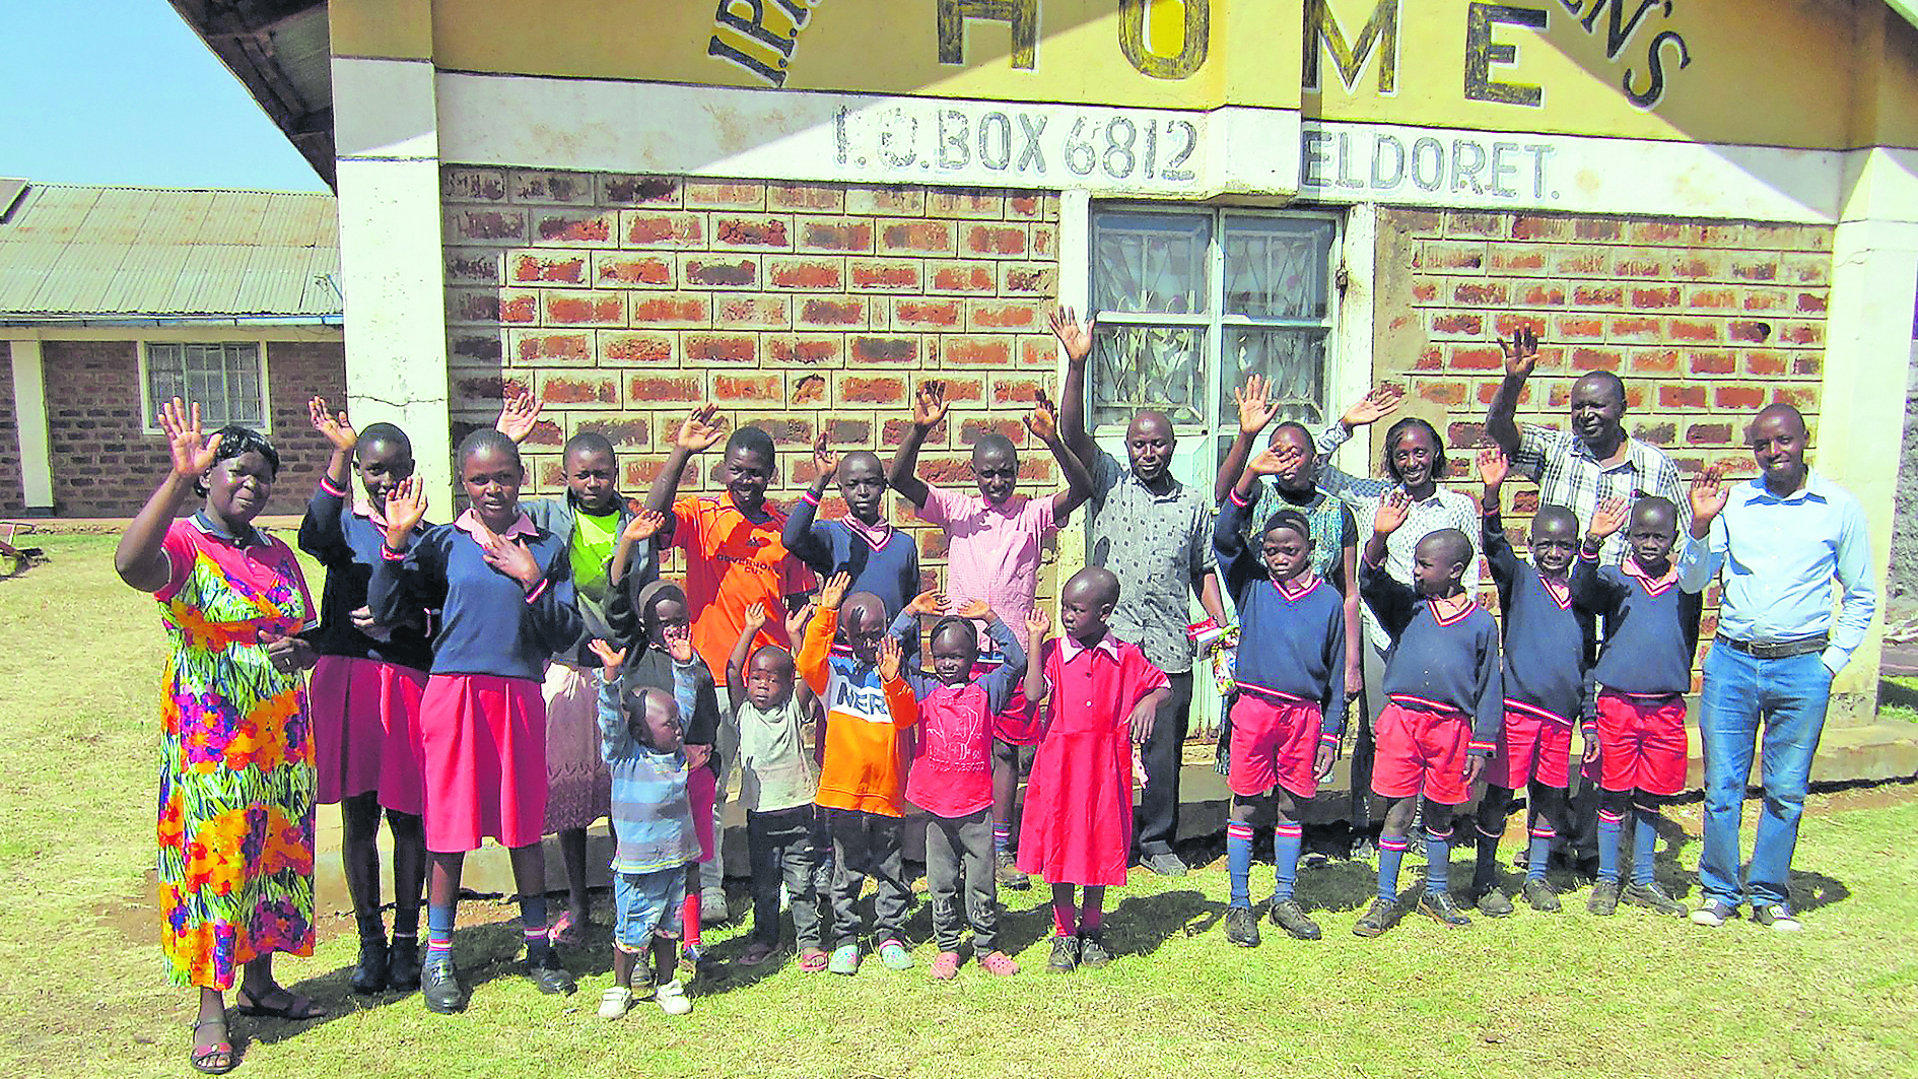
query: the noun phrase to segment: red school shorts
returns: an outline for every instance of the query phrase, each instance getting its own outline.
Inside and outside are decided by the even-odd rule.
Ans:
[[[1316,752],[1321,739],[1322,717],[1320,705],[1316,702],[1268,697],[1242,691],[1231,709],[1228,784],[1233,793],[1242,797],[1263,794],[1278,785],[1297,798],[1310,799],[1316,795],[1318,783],[1314,768]]]
[[[1668,797],[1683,792],[1688,760],[1688,737],[1685,727],[1686,707],[1683,695],[1653,696],[1631,696],[1606,690],[1597,696],[1597,725],[1600,748],[1600,785],[1603,790],[1617,792],[1637,790]]]
[[[1535,706],[1508,699],[1505,703],[1503,733],[1494,756],[1488,764],[1485,774],[1488,784],[1514,790],[1524,789],[1531,782],[1562,789],[1569,787],[1572,722]]]
[[[1387,704],[1377,720],[1372,785],[1375,794],[1393,799],[1422,795],[1442,805],[1459,805],[1469,800],[1470,790],[1463,777],[1471,738],[1471,721],[1465,713],[1456,711],[1429,711],[1407,707],[1394,701]]]

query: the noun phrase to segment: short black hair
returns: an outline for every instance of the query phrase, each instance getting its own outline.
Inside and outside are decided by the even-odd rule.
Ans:
[[[216,466],[224,461],[236,458],[248,452],[258,452],[267,463],[271,474],[276,477],[281,464],[278,452],[271,442],[261,432],[242,425],[228,424],[214,432],[221,438],[212,463]],[[203,497],[209,492],[203,479],[195,478],[195,491]]]
[[[616,460],[616,452],[610,440],[598,431],[580,431],[568,439],[562,448],[562,458],[570,457],[574,452],[597,453],[604,453]]]
[[[1016,461],[1017,457],[1017,448],[1008,437],[998,431],[988,431],[978,436],[972,447],[971,456],[975,462],[984,454],[995,451],[1001,451]]]
[[[1435,458],[1431,473],[1432,480],[1441,480],[1447,477],[1449,470],[1449,462],[1443,440],[1430,422],[1415,416],[1407,416],[1394,423],[1388,430],[1384,442],[1383,469],[1394,481],[1402,483],[1403,479],[1393,459],[1395,445],[1408,430],[1421,429],[1429,435],[1435,448]]]
[[[1656,495],[1646,495],[1636,499],[1631,508],[1630,519],[1636,521],[1641,513],[1663,513],[1668,516],[1675,529],[1678,521],[1677,504],[1667,497]]]
[[[1285,420],[1274,426],[1268,440],[1268,445],[1275,443],[1280,433],[1289,429],[1296,430],[1305,440],[1309,447],[1314,445],[1314,438],[1311,431],[1302,423],[1296,420]]]
[[[725,455],[729,456],[740,449],[762,456],[770,467],[776,460],[776,449],[771,436],[764,430],[755,426],[744,426],[736,428],[725,444]]]
[[[1586,373],[1576,381],[1581,382],[1590,380],[1604,383],[1611,389],[1622,409],[1626,406],[1626,387],[1622,378],[1610,370],[1598,369]]]
[[[1295,531],[1308,541],[1312,540],[1312,535],[1309,522],[1303,513],[1292,507],[1283,507],[1270,514],[1260,535],[1268,534],[1278,528],[1288,528]]]
[[[1579,525],[1576,513],[1568,507],[1556,504],[1545,504],[1538,507],[1534,517],[1534,531],[1537,525],[1549,519],[1558,519],[1568,523],[1576,536]]]
[[[364,446],[376,443],[385,443],[393,445],[404,451],[409,458],[412,454],[412,447],[410,439],[402,429],[391,423],[381,421],[369,425],[359,432],[358,445]]]
[[[460,443],[457,454],[457,460],[462,468],[465,461],[482,450],[492,450],[506,454],[517,464],[520,463],[519,447],[508,436],[495,428],[483,427],[470,432]]]
[[[928,643],[936,643],[943,634],[955,628],[963,632],[970,641],[977,647],[977,631],[969,620],[956,615],[947,615],[939,619],[934,625],[928,637]]]
[[[1442,528],[1429,533],[1419,540],[1418,546],[1422,546],[1428,542],[1441,545],[1447,559],[1469,567],[1475,555],[1474,549],[1470,539],[1463,531],[1455,528]]]

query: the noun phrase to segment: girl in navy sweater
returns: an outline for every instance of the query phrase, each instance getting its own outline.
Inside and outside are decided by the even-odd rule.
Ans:
[[[429,1010],[460,1011],[468,1000],[452,963],[451,938],[464,855],[490,835],[509,848],[520,904],[529,973],[543,993],[571,993],[576,986],[547,941],[541,840],[547,784],[542,678],[548,657],[577,639],[580,631],[566,546],[554,533],[536,527],[518,505],[524,470],[515,444],[503,433],[484,428],[462,441],[456,463],[471,507],[450,525],[435,526],[413,542],[427,503],[418,481],[406,480],[388,503],[384,546],[368,587],[374,616],[387,623],[418,607],[442,610],[431,672],[421,705],[420,745],[425,775],[425,833],[431,861],[428,902],[429,942],[420,985]]]
[[[1299,803],[1311,799],[1332,768],[1346,710],[1345,602],[1334,587],[1314,574],[1311,524],[1299,510],[1283,507],[1266,519],[1252,549],[1244,541],[1245,524],[1261,478],[1293,468],[1302,452],[1290,446],[1287,453],[1262,450],[1238,479],[1215,523],[1214,548],[1239,615],[1241,638],[1234,674],[1237,694],[1231,709],[1228,780],[1233,796],[1227,842],[1232,898],[1224,921],[1227,939],[1247,948],[1259,944],[1258,922],[1250,907],[1249,877],[1255,820],[1273,817],[1276,878],[1270,913],[1273,922],[1295,939],[1318,940],[1322,932],[1293,898],[1302,834]]]

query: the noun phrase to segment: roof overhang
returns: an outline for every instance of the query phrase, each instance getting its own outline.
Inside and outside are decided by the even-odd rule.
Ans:
[[[171,0],[172,6],[248,91],[330,188],[334,185],[335,159],[329,28],[326,0]]]

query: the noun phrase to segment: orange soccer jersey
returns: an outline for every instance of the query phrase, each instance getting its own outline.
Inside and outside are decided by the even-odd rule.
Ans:
[[[780,537],[786,516],[768,503],[765,520],[751,521],[734,504],[729,493],[716,496],[689,496],[676,500],[672,508],[676,520],[670,546],[685,551],[685,589],[692,615],[692,639],[696,650],[723,684],[728,657],[744,626],[744,612],[752,603],[764,603],[768,619],[753,648],[771,644],[789,646],[784,624],[786,596],[808,592],[814,583],[811,574],[798,559],[789,557]]]

